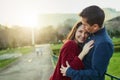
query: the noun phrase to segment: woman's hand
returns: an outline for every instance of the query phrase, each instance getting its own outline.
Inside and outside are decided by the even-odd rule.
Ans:
[[[78,57],[82,60],[84,57],[89,51],[93,46],[94,40],[92,40],[90,41],[84,45],[82,52],[80,53]]]

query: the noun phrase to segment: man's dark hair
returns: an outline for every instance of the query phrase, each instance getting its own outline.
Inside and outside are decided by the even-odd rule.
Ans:
[[[91,6],[90,6],[84,9],[83,10],[79,15],[80,16],[87,19],[87,23],[92,26],[94,24],[98,24],[100,28],[101,26],[102,28],[103,21],[104,23],[105,16],[104,11],[99,7],[95,5]]]

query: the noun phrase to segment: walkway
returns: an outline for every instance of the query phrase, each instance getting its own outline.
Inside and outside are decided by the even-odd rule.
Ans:
[[[6,69],[1,72],[0,73],[0,80],[49,80],[49,78],[53,71],[53,68],[50,55],[51,49],[50,50],[50,45],[40,45],[40,48],[41,52],[37,54],[35,52],[25,56],[21,57],[18,61],[18,62]]]

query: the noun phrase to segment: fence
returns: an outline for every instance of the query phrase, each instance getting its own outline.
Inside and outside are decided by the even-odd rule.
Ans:
[[[108,76],[111,80],[120,80],[120,78],[118,78],[114,76],[107,73],[104,75]]]
[[[120,80],[120,78],[118,78],[114,76],[107,73],[105,75],[109,77],[110,79],[111,80]],[[57,62],[58,58],[58,56],[57,56],[53,54],[52,53],[52,57],[54,65],[55,66]]]

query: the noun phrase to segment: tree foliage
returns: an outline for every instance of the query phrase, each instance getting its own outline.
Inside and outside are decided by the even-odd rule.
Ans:
[[[116,17],[112,19],[105,22],[105,26],[106,26],[109,33],[111,37],[120,37],[120,16]]]
[[[32,45],[32,31],[31,27],[30,29],[24,27],[14,26],[10,28],[6,27],[8,26],[0,25],[0,49],[15,48],[17,47],[28,46]],[[39,28],[35,28],[34,30],[34,34],[35,44],[48,43],[58,43],[63,41],[61,40],[64,40],[70,31],[71,29],[77,21],[78,20],[72,19],[71,18],[64,21],[64,22],[57,25],[58,26],[49,25],[45,27]],[[117,18],[114,18],[105,22],[105,25],[111,37],[120,37],[120,17],[115,17]]]

